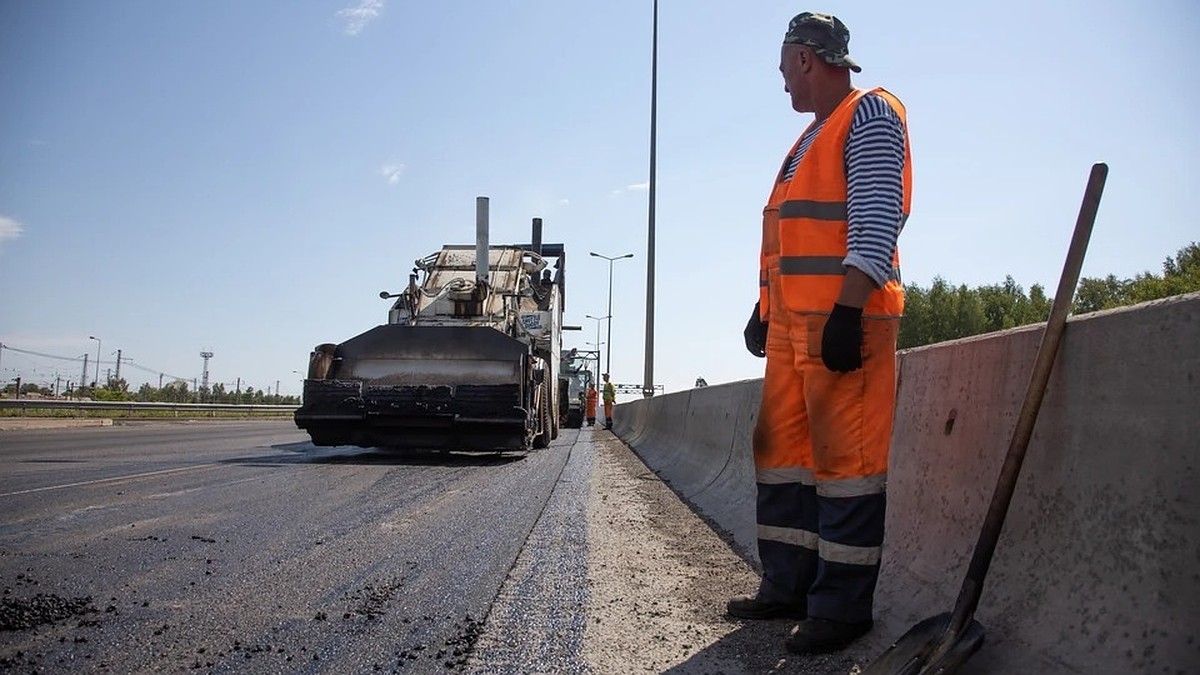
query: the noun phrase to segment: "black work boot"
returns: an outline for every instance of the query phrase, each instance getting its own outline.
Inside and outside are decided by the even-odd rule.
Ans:
[[[863,635],[870,631],[874,621],[846,622],[809,618],[794,627],[784,643],[788,651],[798,654],[820,654],[839,651]]]
[[[752,620],[784,618],[797,619],[804,619],[806,615],[805,603],[787,603],[762,599],[757,596],[744,595],[735,597],[727,602],[727,614],[733,617]]]

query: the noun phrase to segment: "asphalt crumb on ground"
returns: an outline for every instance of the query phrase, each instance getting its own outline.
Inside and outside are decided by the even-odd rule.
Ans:
[[[474,651],[484,626],[484,620],[468,614],[463,618],[454,621],[451,635],[441,640],[439,645],[427,645],[422,642],[411,643],[397,649],[392,653],[396,660],[390,671],[394,673],[411,671],[418,672],[429,672],[432,667],[447,671],[461,672],[465,669]],[[428,622],[438,621],[433,617],[425,616],[421,618]],[[382,670],[377,665],[376,670]]]
[[[374,620],[386,613],[388,607],[392,600],[404,586],[404,578],[393,578],[374,584],[367,584],[348,596],[351,606],[349,610],[343,613],[342,618],[346,620],[350,619],[357,615],[369,620]]]
[[[22,630],[79,616],[97,613],[91,597],[66,598],[55,594],[39,594],[26,598],[13,598],[7,597],[0,599],[0,631],[9,631]]]

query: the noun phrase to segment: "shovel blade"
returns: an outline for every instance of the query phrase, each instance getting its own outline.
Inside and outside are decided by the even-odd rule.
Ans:
[[[863,671],[861,675],[947,675],[953,672],[983,645],[984,633],[983,626],[973,619],[960,635],[954,636],[947,633],[951,617],[950,612],[923,620],[917,624],[892,645]]]

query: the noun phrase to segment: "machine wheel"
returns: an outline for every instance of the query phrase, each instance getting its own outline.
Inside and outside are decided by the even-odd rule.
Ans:
[[[551,440],[557,439],[561,425],[561,421],[558,415],[551,411],[549,416],[551,420]]]
[[[548,447],[554,434],[552,417],[549,405],[549,393],[547,384],[544,382],[539,385],[540,396],[540,400],[538,404],[538,413],[540,420],[541,433],[537,434],[533,440],[533,447],[539,449]]]
[[[311,352],[307,376],[308,379],[319,380],[327,379],[333,364],[336,353],[337,344],[324,343],[319,345]]]

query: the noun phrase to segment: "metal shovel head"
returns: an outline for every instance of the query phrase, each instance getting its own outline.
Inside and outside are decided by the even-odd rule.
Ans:
[[[984,628],[973,619],[959,635],[950,635],[947,631],[952,614],[944,613],[924,620],[914,626],[863,671],[861,675],[941,675],[955,672],[982,645],[984,638]]]

